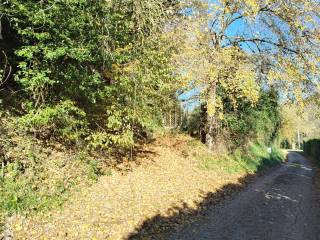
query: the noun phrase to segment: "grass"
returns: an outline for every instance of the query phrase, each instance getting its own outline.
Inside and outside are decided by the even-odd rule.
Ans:
[[[85,186],[89,186],[98,180],[99,176],[104,175],[110,175],[112,171],[104,166],[105,160],[101,155],[102,160],[97,160],[94,156],[90,156],[87,151],[80,149],[69,149],[56,142],[51,141],[46,143],[37,139],[31,135],[17,130],[12,118],[0,118],[0,234],[3,229],[5,220],[12,215],[19,214],[28,216],[47,212],[53,209],[60,208],[69,198],[70,194],[79,188]]]
[[[199,158],[199,169],[207,171],[215,171],[221,174],[230,174],[243,172],[254,173],[267,167],[271,167],[276,165],[283,161],[284,155],[281,150],[276,147],[272,147],[271,153],[268,152],[268,149],[265,145],[257,143],[251,143],[248,149],[246,150],[237,149],[234,153],[230,155],[226,154],[213,154],[202,149],[195,154],[198,160]]]

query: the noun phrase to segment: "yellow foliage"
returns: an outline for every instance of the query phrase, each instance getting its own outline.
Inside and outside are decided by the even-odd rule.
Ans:
[[[258,84],[256,80],[256,73],[253,64],[250,63],[248,56],[244,52],[239,49],[235,47],[228,48],[222,49],[216,52],[213,57],[214,61],[210,73],[211,79],[218,82],[225,90],[230,96],[229,96],[233,101],[234,106],[237,106],[237,99],[246,99],[253,104],[257,102],[259,98],[259,93],[260,89]]]

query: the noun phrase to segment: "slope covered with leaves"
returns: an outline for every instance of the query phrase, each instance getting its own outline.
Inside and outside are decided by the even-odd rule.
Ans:
[[[203,144],[186,136],[179,135],[177,136],[166,136],[159,139],[144,150],[146,154],[138,158],[138,163],[129,163],[122,165],[123,169],[130,169],[126,172],[113,170],[111,175],[103,177],[90,188],[83,188],[73,193],[63,209],[54,211],[44,214],[27,217],[16,215],[8,220],[7,227],[16,239],[62,239],[125,239],[130,234],[134,233],[136,228],[146,220],[158,214],[162,216],[173,215],[177,209],[188,206],[191,210],[197,208],[207,193],[215,191],[227,184],[237,184],[240,178],[268,166],[279,163],[282,159],[281,154],[274,151],[273,155],[268,154],[265,147],[254,143],[248,152],[242,155],[237,154],[231,157],[223,156],[213,156]]]

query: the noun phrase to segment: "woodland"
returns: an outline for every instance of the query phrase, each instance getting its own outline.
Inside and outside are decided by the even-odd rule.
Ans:
[[[320,6],[317,0],[138,0],[0,0],[0,220],[17,213],[43,212],[61,205],[68,197],[69,190],[82,184],[91,184],[99,179],[101,175],[108,175],[110,169],[125,161],[134,161],[143,148],[159,136],[167,133],[163,125],[163,118],[166,113],[181,106],[181,95],[187,95],[184,106],[196,101],[197,105],[187,110],[191,113],[177,129],[171,129],[176,134],[188,134],[203,142],[211,155],[217,153],[246,155],[253,143],[265,150],[268,148],[302,147],[302,141],[320,138],[320,81],[319,77],[320,43]]]

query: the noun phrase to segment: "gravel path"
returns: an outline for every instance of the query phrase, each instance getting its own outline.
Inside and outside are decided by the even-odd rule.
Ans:
[[[169,233],[165,239],[170,239],[175,240],[179,239],[188,240],[214,239],[251,240],[272,240],[276,239],[283,240],[320,240],[320,221],[319,214],[320,208],[317,201],[317,194],[316,187],[314,183],[314,171],[306,159],[301,155],[294,152],[289,152],[289,161],[280,168],[261,178],[253,184],[249,185],[247,189],[226,202],[222,203],[214,208],[210,209],[205,219],[202,219],[174,233]]]

